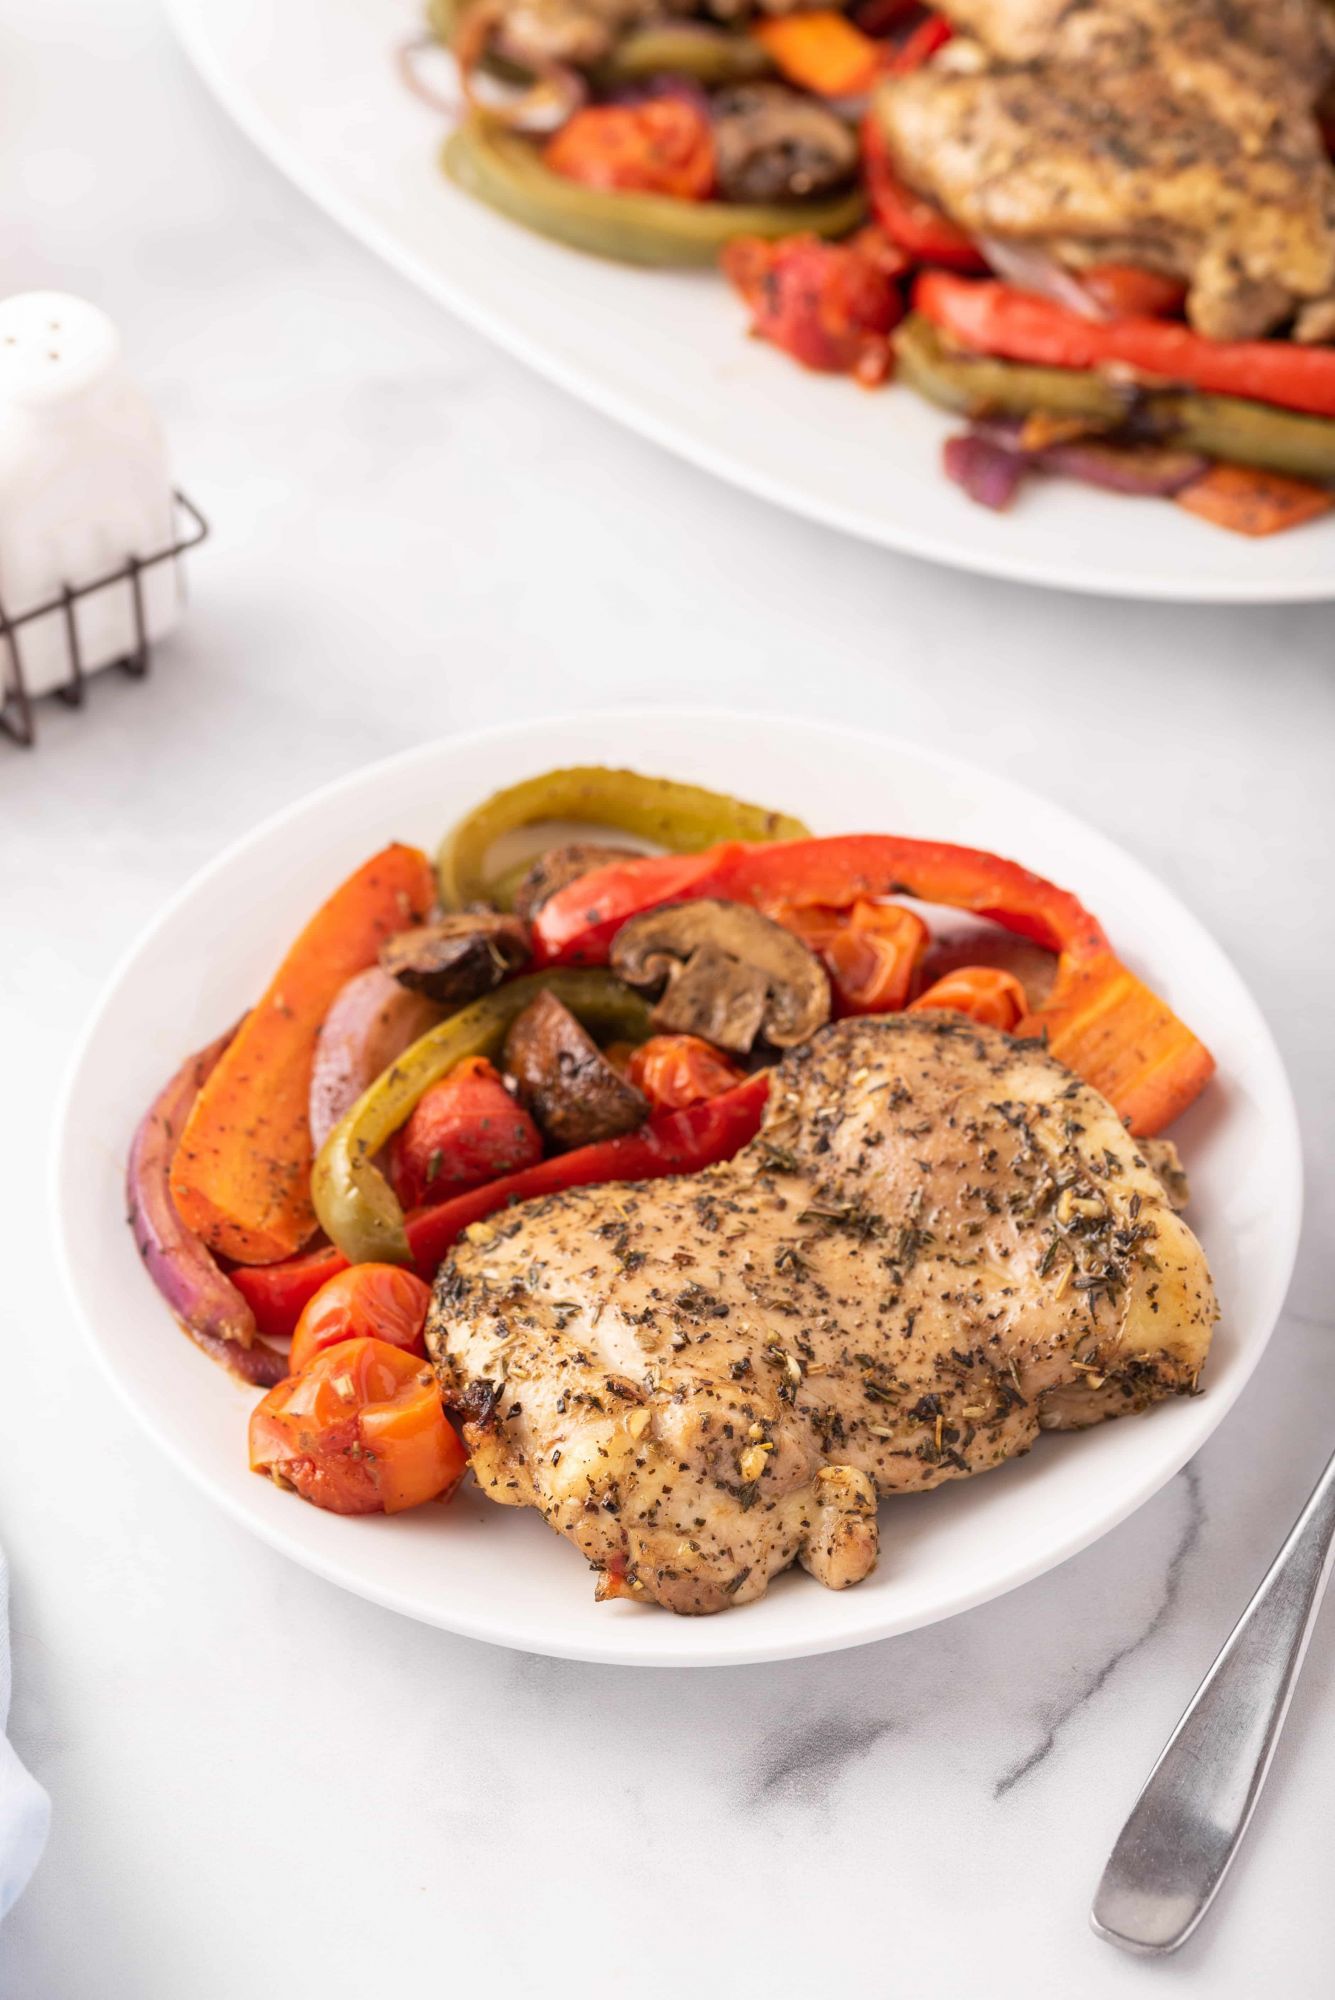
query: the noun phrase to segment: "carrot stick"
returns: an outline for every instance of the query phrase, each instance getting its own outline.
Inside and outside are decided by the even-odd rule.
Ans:
[[[785,78],[822,97],[837,98],[860,95],[870,88],[882,65],[882,50],[840,13],[823,10],[797,13],[756,23],[751,30]]]
[[[1217,463],[1175,496],[1178,505],[1217,526],[1251,537],[1264,537],[1302,524],[1329,512],[1335,500],[1329,490],[1300,478],[1229,463]]]
[[[1045,1033],[1050,1053],[1113,1103],[1134,1136],[1150,1136],[1162,1130],[1199,1095],[1216,1067],[1211,1053],[1169,1007],[1109,951],[1083,961],[1064,962],[1047,1003],[1020,1023],[1014,1032],[1022,1036]]]
[[[182,1132],[172,1164],[170,1192],[183,1223],[215,1252],[244,1263],[270,1263],[292,1254],[311,1236],[317,1224],[309,1193],[313,1152],[308,1121],[310,1080],[318,1029],[345,981],[374,962],[383,939],[423,919],[433,902],[431,863],[419,849],[395,843],[376,855],[348,879],[320,909],[293,944],[276,975],[200,1091]]]

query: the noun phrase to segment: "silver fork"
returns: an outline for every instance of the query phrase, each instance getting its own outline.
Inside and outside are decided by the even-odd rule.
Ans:
[[[1156,1955],[1174,1951],[1189,1937],[1210,1906],[1242,1841],[1271,1762],[1335,1555],[1335,1461],[1332,1457],[1277,1557],[1222,1649],[1152,1771],[1112,1851],[1093,1904],[1091,1921],[1096,1934],[1131,1952]]]

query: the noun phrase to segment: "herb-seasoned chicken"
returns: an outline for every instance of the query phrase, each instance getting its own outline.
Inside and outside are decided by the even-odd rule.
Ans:
[[[1070,266],[1117,259],[1182,277],[1189,285],[1188,313],[1197,330],[1221,339],[1259,336],[1296,313],[1298,337],[1327,338],[1335,292],[1335,178],[1314,109],[1335,68],[1335,20],[1319,0],[942,0],[961,32],[930,66],[880,86],[877,111],[899,171],[976,236],[1049,250]]]
[[[602,1572],[601,1593],[632,1594],[690,1614],[754,1600],[794,1559],[835,1589],[860,1581],[877,1560],[876,1499],[982,1471],[1027,1450],[1040,1429],[1080,1427],[1195,1388],[1217,1312],[1203,1253],[1112,1108],[1041,1049],[951,1015],[911,1014],[829,1026],[778,1065],[762,1134],[732,1162],[674,1181],[570,1191],[478,1224],[439,1274],[427,1340],[449,1404],[464,1414],[474,1473],[493,1500],[535,1507]]]

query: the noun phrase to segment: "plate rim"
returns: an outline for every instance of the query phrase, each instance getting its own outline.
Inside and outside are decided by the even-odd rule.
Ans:
[[[1131,602],[1248,606],[1313,604],[1335,601],[1335,565],[1326,583],[1315,575],[1303,582],[1249,577],[1242,565],[1209,581],[1166,577],[1120,578],[1071,559],[1052,565],[1039,558],[968,548],[953,540],[915,529],[911,520],[876,522],[775,478],[669,422],[603,382],[596,372],[571,365],[528,336],[524,328],[451,281],[447,273],[416,254],[336,188],[332,188],[231,75],[202,24],[201,0],[163,0],[166,14],[187,57],[211,93],[246,137],[313,205],[409,283],[573,399],[718,480],[791,515],[863,543],[946,568],[1009,583]]]
[[[1259,1365],[1278,1325],[1292,1279],[1304,1213],[1304,1161],[1296,1103],[1282,1056],[1250,988],[1207,927],[1148,866],[1093,824],[1010,776],[903,736],[789,713],[657,704],[641,708],[603,708],[564,715],[551,714],[442,734],[352,768],[278,807],[190,873],[128,944],[101,985],[64,1066],[46,1165],[48,1208],[66,1296],[102,1374],[143,1430],[193,1485],[237,1523],[283,1556],[349,1593],[429,1626],[475,1640],[537,1655],[628,1667],[705,1668],[757,1664],[847,1650],[933,1625],[1006,1595],[1057,1568],[1110,1533],[1167,1486],[1223,1424]],[[102,1024],[136,962],[177,914],[243,853],[269,843],[288,823],[369,781],[448,750],[456,755],[479,743],[531,738],[552,727],[639,728],[657,721],[743,724],[753,731],[796,728],[909,757],[955,781],[981,777],[1070,824],[1136,880],[1170,899],[1194,946],[1223,966],[1254,1016],[1258,1049],[1271,1073],[1266,1115],[1281,1119],[1277,1135],[1293,1197],[1275,1205],[1282,1231],[1269,1294],[1254,1316],[1267,1327],[1251,1354],[1240,1354],[1224,1383],[1199,1399],[1203,1419],[1185,1430],[1183,1444],[1136,1481],[1095,1526],[1073,1529],[1043,1554],[1012,1564],[928,1616],[885,1616],[852,1633],[809,1630],[789,1639],[747,1644],[744,1623],[713,1618],[687,1621],[706,1641],[700,1652],[689,1656],[641,1642],[631,1654],[610,1640],[538,1640],[521,1629],[504,1630],[505,1599],[496,1618],[470,1614],[443,1616],[333,1556],[295,1544],[280,1523],[252,1512],[186,1449],[138,1398],[103,1341],[78,1279],[78,1195],[72,1139],[84,1071],[92,1062]]]

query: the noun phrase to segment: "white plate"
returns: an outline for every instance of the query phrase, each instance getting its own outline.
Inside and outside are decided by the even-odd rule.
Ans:
[[[861,392],[844,379],[807,374],[771,347],[745,339],[741,306],[711,274],[656,274],[611,265],[541,240],[455,192],[436,169],[442,122],[404,90],[393,63],[395,47],[421,28],[424,0],[167,0],[178,30],[202,74],[245,130],[307,194],[415,283],[565,388],[648,437],[762,498],[882,545],[1001,577],[1134,597],[1230,602],[1323,600],[1335,595],[1335,524],[1323,522],[1259,543],[1242,542],[1163,503],[1120,499],[1066,482],[1037,483],[1010,514],[996,517],[969,502],[940,474],[940,445],[951,424],[908,391]]]
[[[1199,924],[1146,872],[1095,832],[1013,784],[898,741],[792,721],[644,712],[530,724],[427,745],[333,784],[263,825],[189,882],[132,950],[99,1006],[72,1071],[57,1135],[56,1205],[71,1288],[101,1362],[151,1434],[206,1492],[276,1547],[336,1583],[433,1625],[528,1650],[618,1663],[700,1665],[769,1659],[845,1647],[929,1623],[997,1595],[1046,1570],[1112,1527],[1163,1485],[1215,1428],[1257,1364],[1281,1306],[1295,1250],[1301,1203],[1300,1147],[1288,1084],[1265,1024],[1238,976]],[[1206,1245],[1224,1308],[1202,1394],[1076,1437],[1043,1439],[1028,1457],[991,1475],[884,1506],[881,1566],[860,1588],[834,1595],[799,1573],[780,1578],[765,1601],[708,1620],[679,1619],[653,1607],[595,1603],[585,1563],[532,1514],[499,1509],[474,1494],[398,1519],[341,1519],[310,1508],[246,1470],[245,1419],[253,1398],[177,1332],[141,1267],[123,1219],[122,1166],[133,1126],[166,1074],[254,1000],[291,934],[344,873],[392,836],[432,846],[448,822],[496,788],[555,764],[616,762],[731,789],[806,817],[816,831],[888,830],[999,849],[1079,890],[1134,967],[1146,973],[1216,1052],[1221,1076],[1175,1130],[1194,1184],[1193,1220]]]

